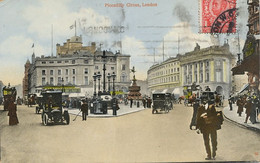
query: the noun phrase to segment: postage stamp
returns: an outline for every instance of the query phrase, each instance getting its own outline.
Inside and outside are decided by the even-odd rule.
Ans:
[[[236,0],[200,0],[200,33],[236,33]]]

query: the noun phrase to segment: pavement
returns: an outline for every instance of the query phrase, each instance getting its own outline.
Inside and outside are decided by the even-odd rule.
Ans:
[[[258,132],[260,132],[260,114],[258,114],[257,121],[256,123],[252,124],[251,120],[250,122],[250,116],[249,118],[247,122],[248,123],[244,123],[246,118],[245,109],[245,107],[242,114],[240,118],[240,116],[238,116],[237,111],[238,107],[234,104],[231,106],[233,107],[231,111],[229,107],[229,106],[223,108],[223,113],[226,119],[227,119],[232,122],[233,122],[238,125],[246,128],[254,130]]]
[[[112,109],[108,109],[108,110],[107,114],[90,114],[90,109],[89,112],[88,117],[91,118],[101,118],[116,117],[125,115],[138,112],[144,110],[148,108],[144,108],[140,103],[140,107],[136,107],[138,106],[133,104],[132,108],[131,109],[129,104],[127,105],[123,104],[119,104],[120,109],[118,110],[117,111],[117,116],[113,115],[113,111]],[[69,113],[75,115],[80,114],[77,116],[81,116],[83,114],[79,113],[81,111],[78,108],[74,109],[68,108]]]

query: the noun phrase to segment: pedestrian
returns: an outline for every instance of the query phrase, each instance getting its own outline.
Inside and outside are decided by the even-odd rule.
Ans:
[[[257,113],[256,110],[257,106],[259,103],[258,104],[258,99],[256,98],[254,98],[252,102],[252,106],[250,116],[250,120],[252,124],[255,124],[256,122]]]
[[[228,100],[229,105],[230,109],[231,112],[232,110],[232,106],[233,102],[231,98],[231,96]]]
[[[216,107],[219,107],[220,105],[220,98],[218,94],[216,94],[215,101],[216,103]]]
[[[217,147],[217,125],[218,127],[217,120],[217,113],[215,108],[214,101],[209,101],[208,104],[208,106],[204,113],[203,112],[203,107],[202,107],[199,109],[197,117],[198,117],[197,122],[197,127],[201,132],[203,135],[204,143],[207,155],[208,156],[204,159],[207,160],[215,159],[216,155]],[[212,154],[211,151],[210,143],[209,141],[211,138],[212,150]]]
[[[195,126],[196,128],[196,121],[198,109],[200,105],[200,103],[199,105],[200,99],[197,98],[194,105],[193,106],[193,114],[190,125],[190,130],[192,130],[192,126]]]
[[[244,123],[247,123],[248,119],[250,116],[252,109],[252,101],[250,97],[249,97],[246,102],[245,104],[246,112],[245,110],[246,114],[246,118]]]
[[[237,104],[238,108],[237,112],[240,117],[243,111],[244,103],[242,97],[239,97],[236,104]]]
[[[142,100],[143,106],[145,109],[146,107],[146,100],[145,96]]]
[[[151,108],[151,105],[152,101],[150,97],[148,97],[147,102],[147,108]]]
[[[133,99],[131,97],[130,102],[130,108],[132,108],[133,103]]]
[[[88,106],[87,99],[85,99],[81,101],[83,102],[83,103],[80,108],[81,108],[82,114],[82,121],[86,121],[88,113]]]
[[[13,97],[11,97],[9,102],[8,109],[9,113],[8,111],[9,121],[9,125],[17,125],[19,123],[16,111],[17,111],[17,104],[16,106],[15,101]]]

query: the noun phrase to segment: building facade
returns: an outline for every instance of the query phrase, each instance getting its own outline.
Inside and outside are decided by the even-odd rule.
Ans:
[[[81,37],[75,36],[70,39],[66,41],[68,42],[61,48],[59,45],[57,48],[57,55],[54,57],[46,56],[36,57],[33,53],[32,58],[32,62],[28,73],[29,93],[34,93],[39,91],[44,88],[56,88],[65,89],[65,94],[69,95],[80,96],[92,96],[94,92],[93,88],[95,83],[93,77],[94,73],[101,73],[100,83],[98,79],[96,80],[97,92],[100,87],[100,91],[103,91],[103,84],[104,74],[103,76],[104,62],[105,64],[106,72],[105,76],[106,86],[106,90],[107,92],[109,87],[108,82],[108,74],[116,73],[115,83],[115,87],[116,91],[126,92],[130,83],[130,55],[124,55],[118,52],[114,54],[113,52],[109,51],[105,51],[106,59],[104,60],[103,56],[103,52],[99,49],[94,51],[94,50],[90,48],[95,48],[94,43],[88,48],[82,46],[82,41]],[[112,92],[112,78],[110,78],[110,89]],[[67,46],[68,48],[63,47]]]
[[[207,48],[201,49],[199,45],[197,44],[194,51],[186,53],[183,55],[179,55],[175,58],[171,58],[163,62],[163,63],[152,66],[148,71],[148,87],[151,92],[158,90],[160,91],[164,89],[173,90],[172,93],[176,92],[178,94],[183,95],[183,86],[195,84],[200,86],[204,91],[206,86],[210,87],[211,91],[216,91],[227,98],[231,90],[231,85],[232,83],[230,70],[232,66],[232,62],[234,62],[235,58],[229,50],[229,46],[226,42],[223,46],[212,46]]]
[[[260,78],[259,79],[260,74],[259,70],[260,64],[259,66],[260,52],[260,37],[259,16],[259,0],[247,0],[249,16],[247,25],[249,29],[248,31],[246,40],[242,52],[243,50],[243,60],[238,59],[237,65],[232,68],[233,74],[234,75],[238,75],[245,74],[249,77],[248,78],[249,89],[251,93],[255,93],[260,94],[259,92],[260,88],[259,86]]]
[[[26,99],[28,95],[28,84],[29,84],[28,80],[28,76],[30,65],[31,65],[29,59],[28,59],[25,64],[24,67],[25,68],[23,81],[22,84],[22,95],[23,99]]]
[[[176,58],[170,58],[160,64],[152,65],[154,66],[150,67],[147,73],[148,89],[150,93],[150,94],[156,92],[165,92],[174,93],[178,94],[179,92],[178,88],[179,89],[181,85],[180,74],[180,64],[179,57],[174,57]]]

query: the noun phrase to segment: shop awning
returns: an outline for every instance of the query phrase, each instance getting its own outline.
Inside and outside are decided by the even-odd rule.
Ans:
[[[253,55],[247,58],[243,61],[242,62],[241,64],[231,69],[231,70],[233,73],[233,75],[244,74],[245,72],[245,71],[254,73],[255,74],[259,74],[259,69],[260,69],[259,65],[260,55]]]

